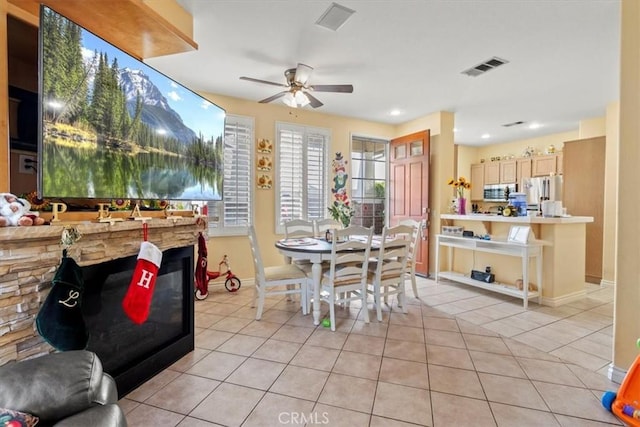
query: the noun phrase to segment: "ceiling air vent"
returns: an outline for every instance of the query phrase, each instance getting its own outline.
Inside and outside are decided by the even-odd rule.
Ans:
[[[474,77],[478,76],[486,72],[504,64],[508,63],[509,61],[496,57],[493,57],[473,67],[462,72],[462,74]]]
[[[329,7],[323,14],[316,22],[316,25],[326,28],[333,31],[337,31],[341,27],[344,25],[344,24],[355,11],[351,9],[345,7],[336,3],[332,3]]]

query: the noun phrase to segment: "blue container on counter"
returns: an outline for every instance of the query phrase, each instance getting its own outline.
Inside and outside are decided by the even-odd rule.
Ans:
[[[527,208],[526,193],[520,193],[514,192],[509,194],[509,204],[513,206],[517,212],[517,216],[527,216]]]

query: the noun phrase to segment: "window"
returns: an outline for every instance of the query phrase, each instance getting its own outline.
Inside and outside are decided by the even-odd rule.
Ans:
[[[352,220],[353,224],[368,227],[374,226],[374,234],[381,234],[383,227],[386,223],[385,208],[387,201],[387,154],[388,141],[353,136],[351,144],[351,198],[355,213]]]
[[[210,231],[212,235],[246,235],[248,226],[252,223],[253,197],[253,186],[254,122],[253,118],[231,115],[227,115],[225,121],[223,193],[223,201],[209,202],[209,217]]]
[[[276,196],[276,233],[284,233],[282,223],[294,219],[305,219],[309,220],[326,218],[327,212],[327,155],[330,139],[330,130],[300,126],[286,123],[277,123],[276,128],[277,159]]]

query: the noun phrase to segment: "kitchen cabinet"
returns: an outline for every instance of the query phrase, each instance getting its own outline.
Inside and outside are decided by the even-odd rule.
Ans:
[[[471,183],[470,198],[472,201],[483,200],[484,196],[484,176],[485,164],[471,164],[470,181]]]
[[[500,184],[500,162],[492,162],[490,163],[485,163],[484,172],[484,185],[493,184]]]
[[[524,189],[523,184],[524,179],[532,177],[532,162],[530,158],[517,159],[517,177],[518,191],[522,193]]]
[[[556,155],[556,174],[563,174],[563,153],[559,153],[557,154]]]
[[[564,142],[563,154],[567,159],[563,176],[563,203],[570,215],[579,215],[592,216],[595,220],[586,226],[585,278],[587,282],[599,284],[603,276],[604,207],[604,195],[606,138],[602,136],[593,138]]]
[[[550,155],[537,156],[532,158],[532,176],[548,176],[552,174],[556,174],[557,172],[556,161],[557,163],[557,155],[552,154]]]
[[[36,18],[39,14],[40,3],[47,5],[97,35],[137,58],[142,59],[198,50],[198,46],[189,30],[192,26],[192,16],[181,7],[164,2],[153,2],[138,0],[121,0],[117,2],[76,0],[10,0],[8,1]],[[172,21],[168,21],[167,16],[171,17]],[[180,28],[173,24],[180,23]]]
[[[504,160],[499,163],[500,167],[500,184],[509,184],[516,183],[517,179],[517,164],[516,160]]]

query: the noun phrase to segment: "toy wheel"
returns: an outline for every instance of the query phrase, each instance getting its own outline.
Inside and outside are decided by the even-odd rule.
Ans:
[[[230,292],[235,292],[239,290],[241,286],[241,281],[236,277],[231,277],[233,278],[228,278],[225,282],[225,288]]]
[[[195,294],[195,298],[198,300],[203,300],[207,298],[208,296],[208,292],[204,293],[204,294],[198,289],[196,289]]]
[[[603,393],[601,401],[604,408],[611,412],[613,403],[617,397],[617,393],[612,391],[607,391]]]

